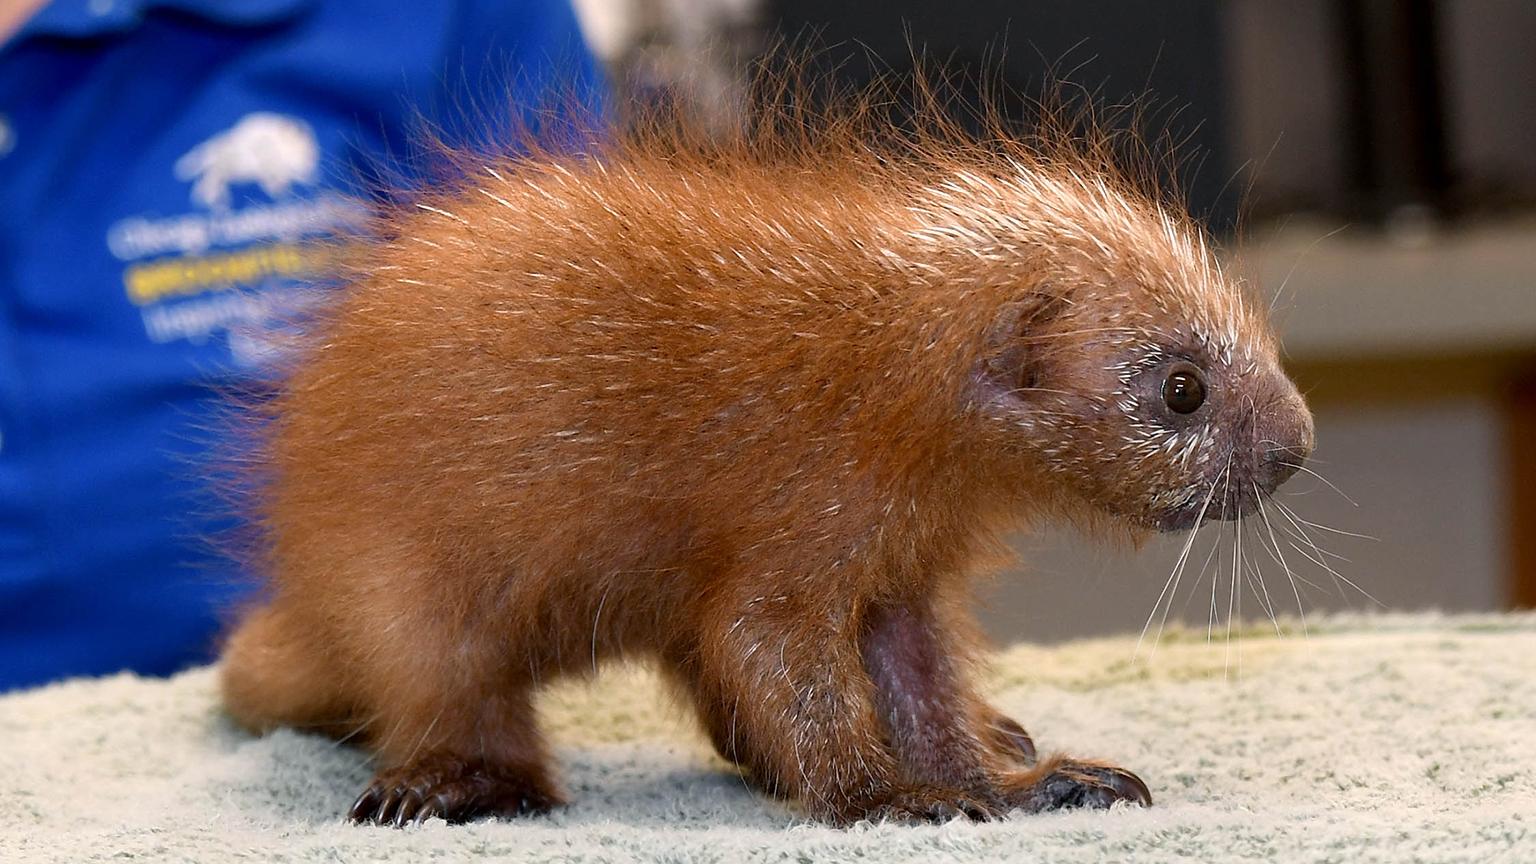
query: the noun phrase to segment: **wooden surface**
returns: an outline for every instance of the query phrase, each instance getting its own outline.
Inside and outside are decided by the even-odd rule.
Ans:
[[[1355,359],[1378,356],[1435,355],[1536,350],[1536,222],[1518,220],[1470,226],[1441,232],[1406,229],[1385,233],[1363,227],[1294,222],[1285,229],[1250,239],[1236,254],[1237,271],[1258,281],[1266,298],[1280,292],[1275,317],[1289,355],[1302,359]]]

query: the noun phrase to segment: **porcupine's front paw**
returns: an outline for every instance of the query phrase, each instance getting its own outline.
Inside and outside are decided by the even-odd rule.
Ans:
[[[1002,792],[1009,806],[1029,812],[1038,812],[1067,808],[1106,809],[1120,801],[1141,806],[1150,806],[1152,802],[1150,791],[1144,782],[1130,771],[1108,764],[1056,756],[1049,758],[1030,771],[1011,776],[1004,781]]]
[[[539,773],[490,764],[480,759],[471,760],[439,755],[418,760],[404,766],[378,774],[349,810],[349,821],[401,827],[438,816],[456,824],[489,815],[510,816],[545,813],[564,802]]]

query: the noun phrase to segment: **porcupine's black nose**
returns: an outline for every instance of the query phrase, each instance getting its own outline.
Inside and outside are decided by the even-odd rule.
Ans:
[[[1290,388],[1290,392],[1276,401],[1269,410],[1261,413],[1256,419],[1259,455],[1256,482],[1263,494],[1268,496],[1298,472],[1310,456],[1314,446],[1314,433],[1311,415],[1300,395]]]

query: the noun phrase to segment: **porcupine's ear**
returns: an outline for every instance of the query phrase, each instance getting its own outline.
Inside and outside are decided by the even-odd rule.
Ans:
[[[1005,304],[994,318],[986,334],[981,370],[992,385],[1003,392],[1015,395],[1040,386],[1045,374],[1049,340],[1046,336],[1050,323],[1060,314],[1064,301],[1045,292]]]

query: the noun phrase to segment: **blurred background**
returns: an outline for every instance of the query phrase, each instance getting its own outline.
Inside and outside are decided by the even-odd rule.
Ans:
[[[1536,3],[1524,0],[555,0],[0,0],[0,690],[121,669],[163,675],[212,658],[228,622],[257,587],[248,570],[220,549],[239,522],[205,475],[227,470],[210,444],[228,424],[222,392],[267,393],[329,263],[305,241],[357,229],[367,217],[355,194],[429,183],[447,169],[417,151],[424,131],[458,148],[503,150],[509,128],[525,125],[554,147],[582,133],[541,100],[551,90],[570,94],[570,106],[676,101],[724,131],[745,121],[755,61],[809,57],[810,72],[847,91],[879,77],[900,81],[943,78],[955,100],[986,103],[1026,126],[1042,95],[1134,129],[1154,153],[1171,149],[1165,172],[1240,271],[1272,302],[1291,370],[1317,415],[1316,457],[1255,520],[1132,545],[1053,529],[1015,538],[1021,564],[984,588],[983,620],[997,640],[1058,640],[1183,622],[1223,639],[1227,622],[1337,610],[1488,610],[1536,606],[1536,145]]]
[[[1152,136],[1179,143],[1177,177],[1195,214],[1212,226],[1236,264],[1273,299],[1291,370],[1316,412],[1318,447],[1311,468],[1279,492],[1295,518],[1278,514],[1236,536],[1230,527],[1209,525],[1196,536],[1176,586],[1169,583],[1184,542],[1155,539],[1138,549],[1058,530],[1016,539],[1023,564],[984,591],[983,620],[997,639],[1054,640],[1157,626],[1163,616],[1222,634],[1229,614],[1248,619],[1339,609],[1489,610],[1536,606],[1536,56],[1536,5],[1522,0],[1095,0],[865,0],[576,0],[583,28],[618,86],[642,97],[689,100],[725,124],[738,120],[749,61],[783,39],[814,41],[838,76],[855,86],[880,70],[901,74],[921,52],[929,69],[994,73],[1014,94],[1009,116],[1027,116],[1028,99],[1056,80],[1107,105],[1140,105]]]

